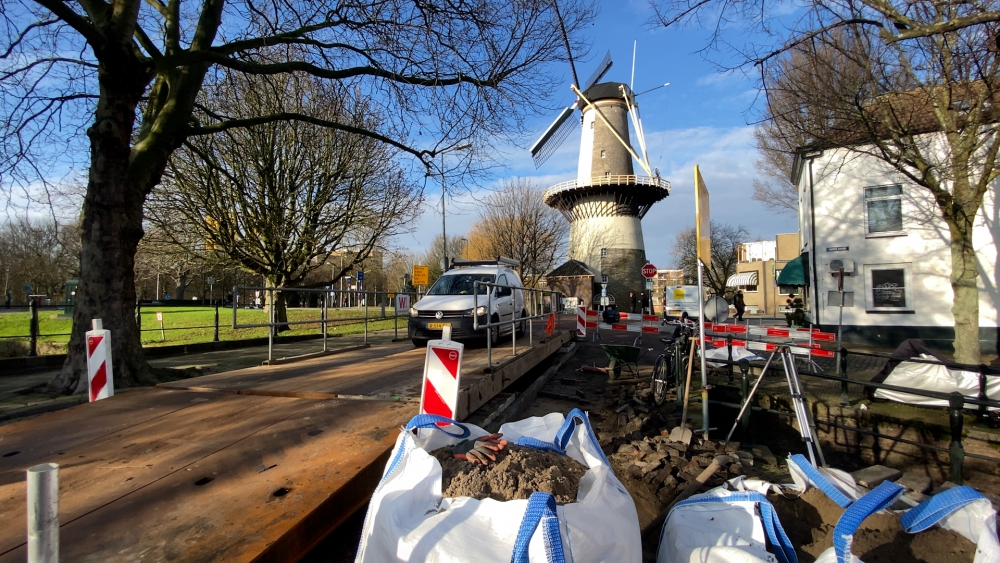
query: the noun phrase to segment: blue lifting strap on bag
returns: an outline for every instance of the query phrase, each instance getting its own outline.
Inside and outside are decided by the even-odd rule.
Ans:
[[[770,543],[775,551],[775,555],[780,563],[797,563],[797,556],[790,540],[784,530],[771,503],[759,492],[738,492],[728,494],[724,496],[703,496],[682,501],[676,504],[671,511],[686,505],[717,503],[753,502],[758,504],[764,529]],[[666,522],[661,532],[661,543],[663,532],[666,528]]]
[[[842,508],[846,508],[854,502],[838,489],[817,469],[801,454],[793,454],[789,459],[795,463],[812,483],[829,497],[834,502]]]
[[[565,558],[555,499],[550,493],[534,492],[529,498],[527,508],[519,528],[511,558],[511,563],[529,563],[528,549],[531,538],[539,525],[543,525],[543,530],[547,559],[549,563],[565,563]]]
[[[904,490],[902,486],[891,482],[885,481],[852,504],[845,511],[834,528],[834,546],[838,563],[850,563],[851,559],[850,555],[853,536],[857,529],[868,516],[891,505]]]
[[[916,533],[924,531],[943,520],[956,510],[970,503],[985,497],[973,489],[967,486],[958,486],[938,494],[909,510],[901,517],[900,522],[907,533]]]
[[[516,445],[553,452],[566,455],[566,449],[578,425],[582,425],[586,428],[588,436],[605,465],[610,465],[593,431],[588,418],[580,409],[573,408],[569,413],[554,438],[553,442],[545,442],[536,438],[522,437],[514,441]]]

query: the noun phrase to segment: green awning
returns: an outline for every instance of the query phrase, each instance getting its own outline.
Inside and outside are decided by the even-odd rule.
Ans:
[[[808,285],[804,271],[802,257],[800,256],[790,261],[783,266],[777,281],[777,285],[782,286],[804,286]]]

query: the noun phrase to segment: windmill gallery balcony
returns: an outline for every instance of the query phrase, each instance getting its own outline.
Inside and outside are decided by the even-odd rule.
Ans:
[[[670,182],[659,177],[627,175],[592,176],[589,181],[571,180],[557,184],[547,189],[544,194],[544,202],[549,206],[559,210],[569,220],[598,216],[629,216],[641,219],[654,203],[667,197],[670,192]]]

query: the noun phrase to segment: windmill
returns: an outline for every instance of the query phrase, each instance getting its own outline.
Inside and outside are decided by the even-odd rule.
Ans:
[[[558,210],[570,221],[569,262],[553,270],[549,278],[593,275],[596,283],[606,279],[608,293],[625,300],[631,291],[637,295],[646,290],[641,270],[646,263],[641,220],[653,204],[669,196],[670,184],[651,169],[637,103],[630,85],[618,82],[599,82],[612,66],[610,51],[581,90],[576,83],[576,72],[571,53],[569,58],[574,80],[571,88],[577,100],[563,110],[530,149],[537,169],[561,146],[579,121],[582,127],[577,178],[557,184],[544,191],[544,202]],[[629,129],[630,120],[635,131],[639,152],[632,147]],[[638,163],[646,175],[635,175],[633,160]],[[572,118],[578,108],[580,112],[579,120]],[[569,45],[564,32],[567,51]]]

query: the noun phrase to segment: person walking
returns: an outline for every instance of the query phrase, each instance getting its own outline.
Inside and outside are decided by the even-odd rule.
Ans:
[[[745,309],[745,303],[743,293],[741,290],[737,290],[736,294],[734,296],[734,305],[736,312],[735,320],[742,321]]]
[[[643,291],[640,295],[641,311],[642,314],[646,314],[648,309],[649,304],[649,300],[647,295]]]
[[[630,292],[629,298],[630,300],[630,308],[629,312],[631,313],[635,313],[636,306],[637,302],[636,296],[635,296],[634,292]]]

